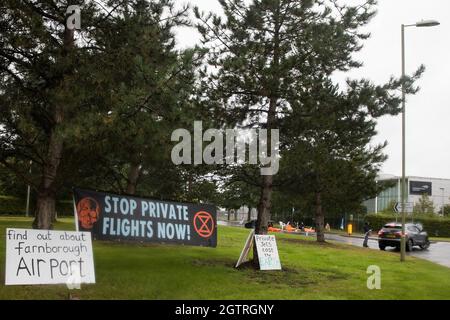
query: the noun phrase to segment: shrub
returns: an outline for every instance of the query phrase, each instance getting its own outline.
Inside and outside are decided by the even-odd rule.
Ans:
[[[444,206],[444,214],[446,217],[450,217],[450,205],[448,204]]]
[[[417,203],[415,204],[413,209],[414,213],[421,214],[431,214],[435,212],[434,204],[432,200],[430,200],[428,195],[427,194],[423,194]]]
[[[0,215],[25,215],[26,209],[26,199],[19,198],[8,196],[0,196]],[[56,209],[58,216],[73,216],[73,205],[72,201],[68,200],[56,201]],[[30,215],[33,215],[35,202],[34,203],[33,198],[30,203]]]

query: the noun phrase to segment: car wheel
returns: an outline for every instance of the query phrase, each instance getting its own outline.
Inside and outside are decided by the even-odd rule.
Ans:
[[[428,249],[430,245],[430,241],[428,240],[426,240],[426,243],[422,245],[420,245],[420,247],[423,251],[424,250]]]
[[[406,251],[408,252],[412,251],[413,247],[413,242],[410,238],[406,244]]]
[[[379,249],[383,251],[385,251],[386,246],[381,244],[379,244]]]

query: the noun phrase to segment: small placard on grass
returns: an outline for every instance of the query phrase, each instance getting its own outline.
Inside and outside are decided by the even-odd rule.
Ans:
[[[276,239],[274,235],[255,235],[255,239],[256,243],[259,262],[260,266],[260,270],[281,270],[281,263],[280,261],[276,243]]]

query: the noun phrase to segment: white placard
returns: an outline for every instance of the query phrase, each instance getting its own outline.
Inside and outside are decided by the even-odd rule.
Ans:
[[[258,258],[260,266],[260,270],[281,270],[281,265],[278,253],[277,247],[276,240],[274,235],[255,235],[255,239],[257,248]]]
[[[25,229],[14,229],[8,228],[6,231],[6,264],[5,285],[53,284],[66,284],[95,283],[95,273],[92,249],[91,232],[85,232],[59,231],[45,230]]]

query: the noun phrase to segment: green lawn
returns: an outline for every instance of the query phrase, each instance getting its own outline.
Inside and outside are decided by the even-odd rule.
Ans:
[[[400,264],[398,253],[384,252],[331,243],[323,245],[316,244],[311,237],[307,238],[293,235],[276,235],[283,271],[262,272],[246,268],[239,270],[233,268],[248,234],[246,229],[218,226],[218,248],[211,248],[165,245],[136,245],[100,242],[94,242],[94,253],[97,283],[93,285],[82,285],[82,289],[71,292],[81,299],[450,299],[450,269],[422,260],[409,257],[407,262]],[[52,286],[4,286],[5,227],[29,227],[32,220],[23,218],[3,217],[0,220],[0,299],[66,299],[70,291],[64,285]],[[381,290],[369,290],[366,286],[367,277],[366,270],[369,265],[378,265],[381,269]],[[73,222],[68,219],[63,219],[56,225],[56,229],[73,229]]]

